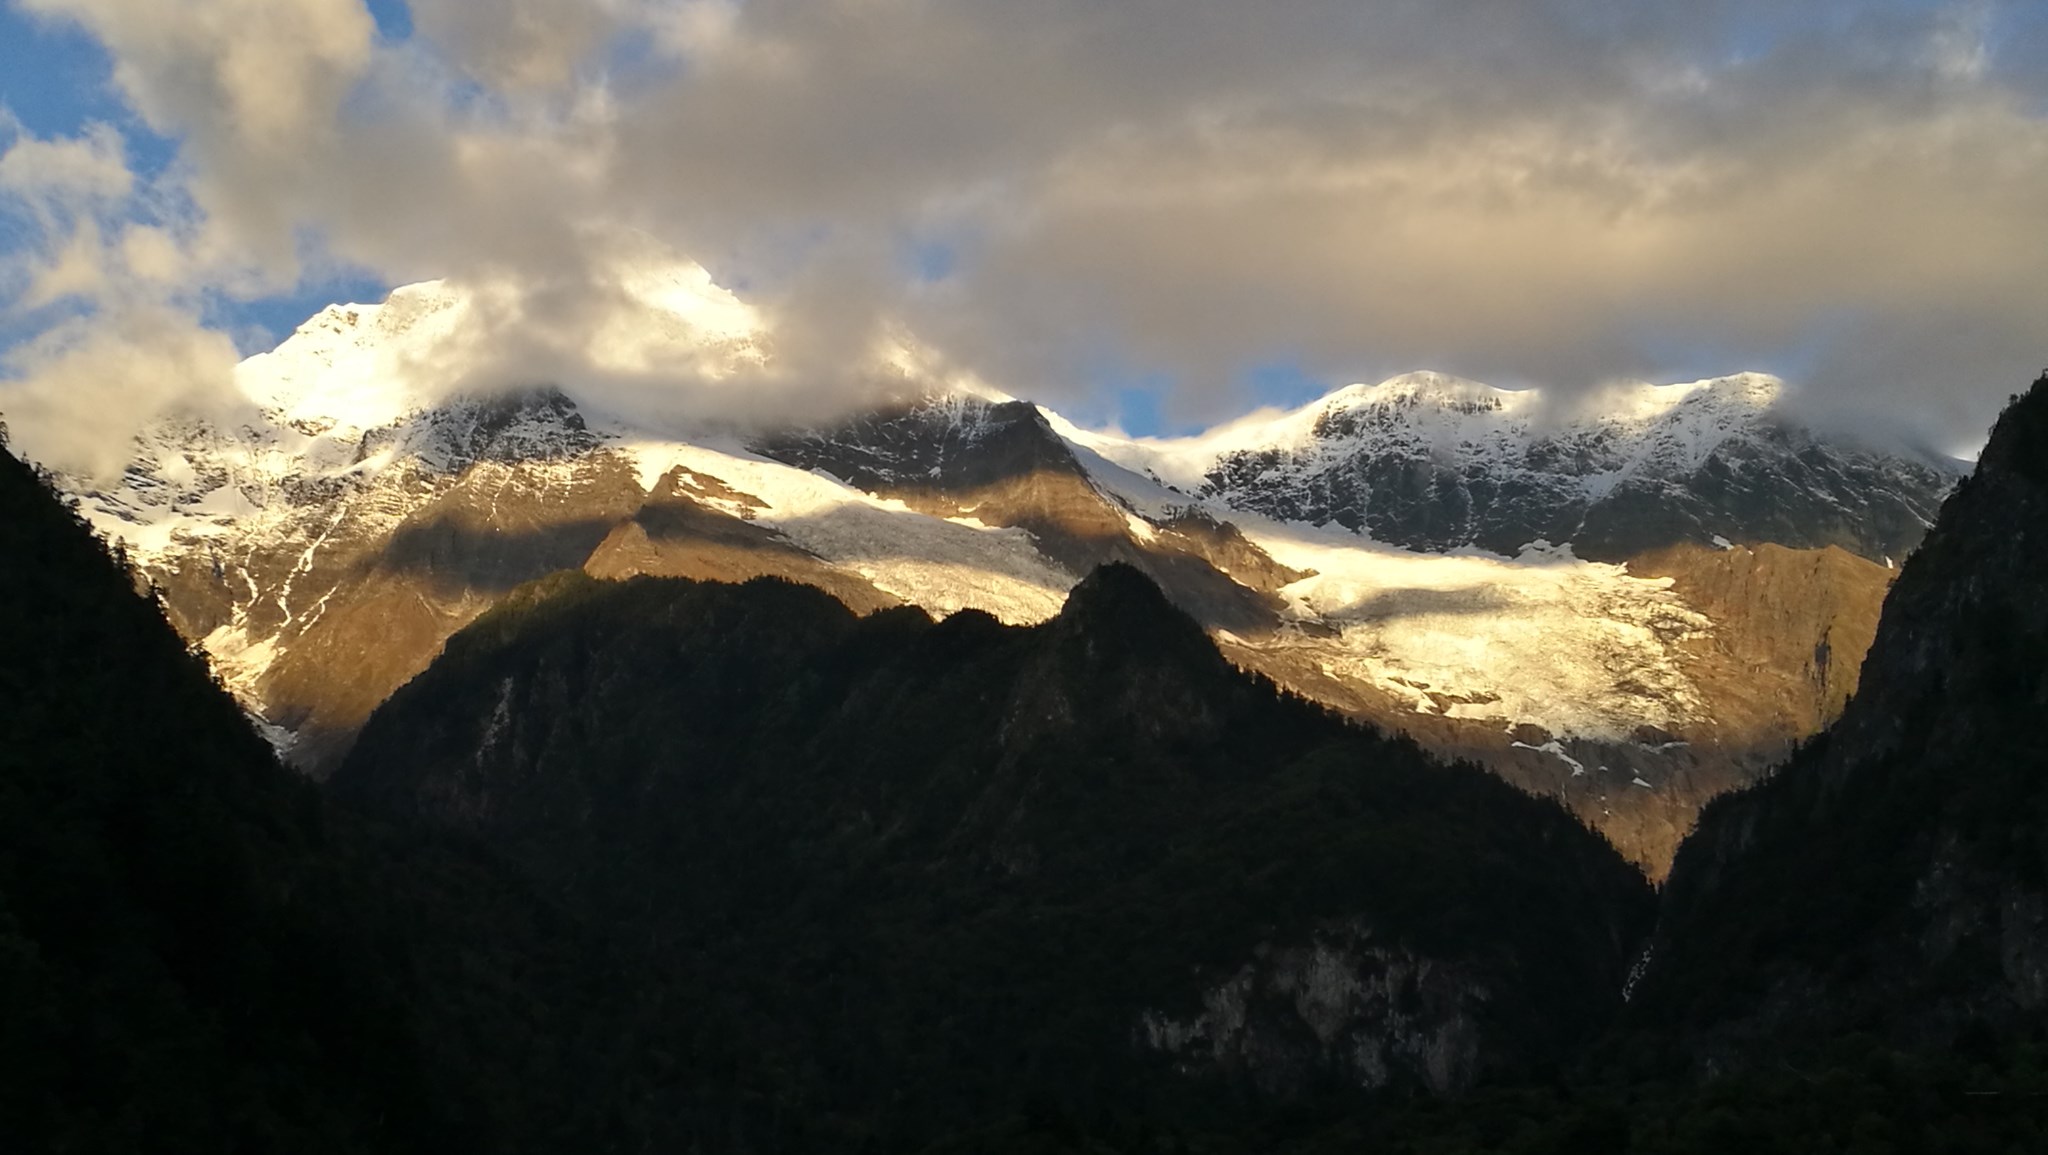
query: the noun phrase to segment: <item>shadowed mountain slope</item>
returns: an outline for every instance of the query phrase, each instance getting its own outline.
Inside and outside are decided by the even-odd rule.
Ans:
[[[1972,476],[1957,491],[1891,591],[1855,697],[1837,724],[1765,783],[1711,805],[1676,861],[1656,952],[1639,1000],[1644,1016],[1682,1031],[1696,1057],[1710,1064],[1749,1056],[1785,1041],[1864,1030],[1919,1044],[1946,1045],[1963,1036],[2014,1037],[2040,1030],[2048,1003],[2048,739],[2041,730],[2048,690],[2048,376],[2005,411]]]
[[[889,1147],[1023,1109],[1034,1096],[1078,1106],[1198,1114],[1389,1087],[1453,1089],[1553,1062],[1610,1016],[1650,897],[1634,871],[1569,816],[1474,769],[1433,765],[1411,744],[1356,729],[1225,664],[1200,628],[1133,568],[1111,565],[1087,578],[1052,622],[1018,629],[969,611],[936,623],[908,607],[858,617],[819,591],[765,578],[737,586],[648,579],[606,584],[567,574],[521,591],[452,640],[437,663],[378,711],[331,788],[365,812],[474,840],[609,938],[620,981],[614,1013],[633,1023],[625,1086],[678,1088],[669,1108],[636,1114],[644,1143],[683,1145],[734,1114],[793,1143],[871,1139]]]
[[[207,670],[87,530],[17,459],[0,452],[0,1149],[11,1151],[435,1151],[459,1149],[458,1105],[428,1081],[402,951],[381,936],[391,926],[381,901],[343,865],[349,854],[313,786],[281,766]]]

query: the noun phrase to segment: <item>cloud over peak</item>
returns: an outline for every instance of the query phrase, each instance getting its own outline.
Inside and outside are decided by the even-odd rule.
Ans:
[[[1165,404],[1181,420],[1217,420],[1249,406],[1245,370],[1281,359],[1326,379],[1364,379],[1428,363],[1483,379],[1583,386],[1623,376],[1686,377],[1756,365],[1805,381],[1822,409],[1909,413],[1937,438],[1968,437],[2043,356],[2031,282],[2048,256],[2048,89],[2018,54],[2048,36],[2030,6],[2010,3],[1587,3],[1582,0],[1289,0],[1285,3],[897,0],[412,0],[409,30],[379,27],[358,0],[21,0],[27,10],[85,27],[108,48],[121,97],[179,152],[163,174],[131,174],[110,128],[42,138],[12,125],[0,161],[0,196],[29,227],[5,274],[17,314],[73,303],[13,357],[0,408],[64,413],[49,397],[75,379],[52,368],[106,340],[117,351],[183,317],[172,351],[198,349],[233,306],[353,268],[389,284],[439,277],[500,287],[510,333],[550,333],[549,370],[616,384],[620,374],[586,355],[601,333],[646,322],[619,281],[643,254],[686,254],[747,300],[773,338],[759,388],[822,400],[907,332],[940,364],[1059,402],[1116,387],[1103,371],[1172,384]],[[632,388],[692,390],[695,368],[647,364]],[[175,355],[179,374],[219,375],[205,357]],[[53,209],[59,181],[97,206]],[[137,379],[135,396],[186,397],[197,383],[151,391]]]

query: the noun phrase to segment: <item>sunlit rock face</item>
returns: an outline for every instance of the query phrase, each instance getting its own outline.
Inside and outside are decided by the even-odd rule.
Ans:
[[[1076,577],[1110,561],[1131,564],[1159,583],[1177,603],[1214,628],[1262,634],[1279,626],[1282,603],[1274,591],[1305,574],[1278,564],[1236,530],[1193,503],[1144,515],[1094,478],[1038,407],[1021,402],[952,395],[870,413],[829,428],[774,433],[755,442],[760,452],[799,469],[827,472],[865,491],[934,517],[1023,531],[1046,559]]]
[[[617,521],[635,511],[643,497],[629,461],[606,451],[561,394],[543,391],[523,396],[449,402],[397,423],[364,430],[334,426],[309,433],[286,422],[260,417],[232,431],[190,422],[149,431],[120,486],[87,490],[85,503],[102,532],[126,543],[183,633],[204,645],[224,677],[285,747],[311,769],[326,766],[376,704],[424,665],[442,639],[518,583],[583,562]]]
[[[449,365],[469,302],[444,285],[403,288],[384,305],[331,307],[239,374],[248,405],[238,419],[178,417],[147,429],[119,478],[64,479],[96,526],[162,591],[164,606],[297,765],[324,774],[377,703],[425,666],[446,638],[521,582],[563,569],[737,580],[773,574],[819,586],[860,612],[909,603],[941,615],[972,608],[1019,625],[1050,618],[1082,575],[1108,561],[1136,566],[1207,627],[1230,659],[1346,714],[1411,734],[1444,755],[1476,760],[1531,791],[1557,797],[1657,876],[1703,801],[1753,776],[1835,715],[1851,689],[1893,558],[1918,538],[1920,510],[1952,475],[1912,455],[1827,444],[1775,416],[1776,382],[1755,376],[1624,391],[1568,428],[1541,414],[1534,397],[1426,374],[1341,391],[1299,412],[1182,441],[1138,441],[1080,430],[1053,412],[982,389],[916,389],[836,421],[763,430],[627,418],[551,387],[472,397],[436,389],[428,371]],[[700,284],[678,297],[667,341],[699,358],[753,356],[730,309]],[[1415,505],[1373,471],[1410,476],[1419,462],[1462,478],[1467,496]],[[1616,535],[1626,509],[1644,532]],[[1612,558],[1622,541],[1659,547]]]

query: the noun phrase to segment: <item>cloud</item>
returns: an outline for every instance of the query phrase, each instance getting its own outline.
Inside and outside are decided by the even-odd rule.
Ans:
[[[133,178],[125,163],[123,142],[117,131],[105,124],[88,125],[77,138],[52,140],[38,138],[10,123],[2,124],[15,139],[0,153],[0,188],[50,211],[67,202],[123,200],[133,189]]]
[[[133,0],[17,0],[29,12],[78,22],[103,43],[115,60],[113,79],[133,108],[162,133],[189,135],[198,143],[216,145],[230,140],[241,147],[288,152],[329,127],[337,102],[369,59],[375,23],[358,0],[205,0],[172,6]]]
[[[4,364],[9,376],[26,384],[10,393],[6,416],[12,437],[46,464],[92,478],[116,473],[129,457],[127,438],[136,426],[130,418],[139,404],[218,417],[233,412],[232,375],[238,354],[226,335],[204,328],[195,316],[146,305],[107,311],[88,320],[74,319],[56,326],[32,342],[9,351]]]
[[[483,5],[470,0],[414,0],[409,9],[418,32],[444,48],[454,64],[493,90],[512,91],[559,88],[572,80],[580,66],[617,26],[617,5],[602,2],[566,3],[556,0],[504,0]]]
[[[1283,359],[1337,381],[1428,365],[1498,382],[1589,388],[1622,375],[1669,378],[1759,366],[1804,380],[1818,414],[1910,416],[1935,440],[1967,440],[2043,359],[2033,281],[2048,252],[2048,85],[2015,54],[2041,36],[2018,3],[1507,0],[1297,0],[1255,7],[1214,0],[644,0],[414,1],[412,38],[383,40],[357,0],[24,0],[32,10],[83,24],[110,48],[120,92],[181,154],[164,181],[124,186],[106,132],[34,145],[63,162],[0,164],[0,189],[16,170],[83,182],[129,210],[45,228],[38,285],[92,297],[121,331],[122,301],[196,317],[198,295],[257,298],[336,269],[495,286],[484,327],[450,380],[495,381],[545,371],[622,400],[720,407],[767,397],[794,413],[887,384],[875,351],[911,341],[921,363],[1062,403],[1087,399],[1104,362],[1172,378],[1171,415],[1209,421],[1246,407],[1245,370]],[[621,367],[596,354],[606,333],[659,321],[623,283],[658,253],[688,254],[745,297],[766,325],[751,361]],[[943,250],[941,276],[910,255]]]

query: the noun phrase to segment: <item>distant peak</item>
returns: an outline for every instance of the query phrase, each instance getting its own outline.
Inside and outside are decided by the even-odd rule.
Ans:
[[[690,372],[714,381],[762,355],[752,342],[764,332],[762,318],[693,262],[645,259],[607,268],[585,292],[535,293],[535,286],[510,279],[432,280],[395,287],[380,304],[331,304],[307,320],[273,350],[247,358],[235,369],[240,389],[252,402],[288,421],[367,430],[396,422],[445,399],[468,382],[519,379],[541,363],[573,386],[581,373],[603,378],[662,372]]]

